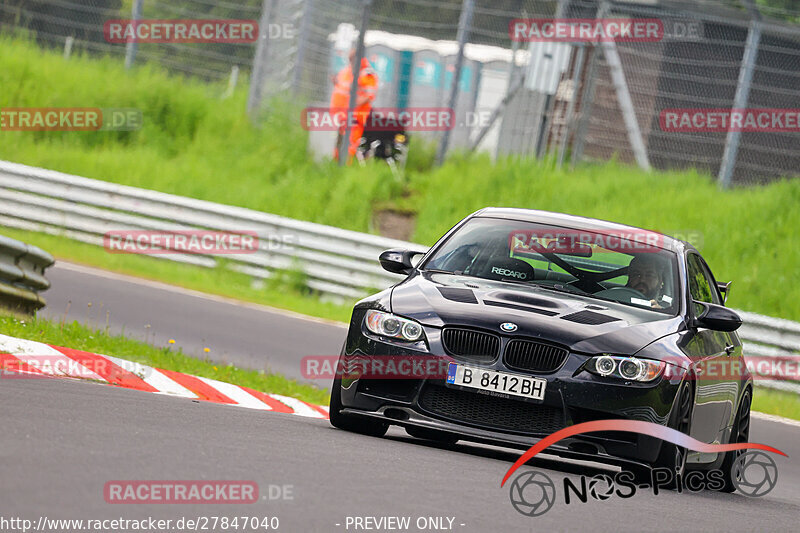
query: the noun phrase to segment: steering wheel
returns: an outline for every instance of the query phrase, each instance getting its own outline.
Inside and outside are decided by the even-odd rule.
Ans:
[[[652,299],[646,297],[644,294],[637,290],[630,287],[624,286],[620,286],[618,287],[613,287],[606,289],[602,292],[609,293],[613,292],[616,293],[627,293],[633,297],[649,301]]]

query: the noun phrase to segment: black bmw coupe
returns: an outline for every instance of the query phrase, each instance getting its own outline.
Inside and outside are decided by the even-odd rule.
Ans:
[[[557,430],[582,422],[611,419],[640,420],[666,425],[707,443],[747,442],[753,379],[744,365],[741,341],[735,332],[742,320],[724,305],[730,283],[717,282],[705,261],[691,244],[665,235],[624,225],[569,215],[522,209],[486,208],[463,219],[425,253],[406,250],[388,250],[379,257],[384,269],[407,276],[405,281],[356,303],[331,394],[330,421],[337,428],[382,437],[390,425],[401,425],[411,436],[447,442],[465,440],[526,448]],[[653,437],[622,432],[577,435],[549,448],[549,453],[610,463],[626,462],[674,469],[729,470],[735,453],[698,454]],[[423,361],[435,361],[430,374],[400,373],[401,364],[379,367],[394,369],[391,374],[362,371],[368,366],[350,363],[365,360],[412,360],[409,369]]]

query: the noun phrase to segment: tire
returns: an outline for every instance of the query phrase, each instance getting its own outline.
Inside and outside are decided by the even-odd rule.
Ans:
[[[687,449],[665,441],[662,445],[659,455],[652,465],[653,468],[666,468],[673,472],[673,480],[663,488],[675,491],[678,487],[678,478],[683,479],[686,472],[686,461],[688,453]],[[685,380],[679,389],[677,407],[670,427],[688,435],[690,434],[692,418],[693,393],[691,383]],[[675,475],[676,471],[680,475]]]
[[[330,400],[329,415],[330,421],[333,426],[339,429],[368,436],[381,437],[388,431],[389,424],[365,417],[350,416],[341,414],[342,405],[341,400],[341,378],[336,378],[333,383]]]
[[[431,429],[415,427],[406,427],[405,430],[410,436],[421,439],[433,441],[445,444],[454,444],[459,440],[458,436],[445,432]]]
[[[748,442],[749,438],[750,420],[750,410],[752,399],[752,394],[751,389],[747,388],[742,397],[729,441],[731,444],[744,442]],[[733,466],[735,462],[746,450],[735,450],[737,451],[727,452],[721,467],[723,474],[724,487],[719,492],[731,493],[736,490],[733,478]]]

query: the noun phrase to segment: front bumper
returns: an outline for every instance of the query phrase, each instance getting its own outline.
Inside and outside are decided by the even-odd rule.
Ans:
[[[664,425],[668,423],[681,379],[680,373],[672,372],[669,379],[662,377],[651,383],[645,384],[606,380],[579,369],[589,356],[570,353],[565,363],[555,372],[543,374],[526,373],[506,368],[501,357],[490,363],[479,364],[444,355],[437,332],[426,329],[428,345],[409,347],[387,342],[353,324],[342,356],[344,365],[351,357],[412,356],[451,360],[503,372],[533,376],[547,380],[544,401],[538,402],[512,397],[487,396],[473,390],[449,384],[442,378],[414,379],[343,379],[341,398],[343,414],[373,418],[404,427],[414,426],[456,434],[459,439],[526,449],[555,431],[577,423],[607,419],[643,420]],[[652,437],[624,432],[603,432],[586,434],[563,440],[547,449],[548,453],[615,464],[630,462],[651,464],[658,456],[663,441]]]

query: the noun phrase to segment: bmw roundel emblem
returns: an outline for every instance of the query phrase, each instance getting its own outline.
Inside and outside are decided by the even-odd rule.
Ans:
[[[516,331],[518,327],[516,324],[509,322],[505,322],[500,325],[500,329],[506,332],[512,332]]]

